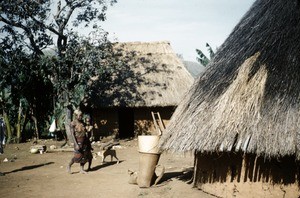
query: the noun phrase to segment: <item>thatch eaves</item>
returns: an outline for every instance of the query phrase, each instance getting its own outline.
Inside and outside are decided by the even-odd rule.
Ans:
[[[93,96],[89,102],[91,106],[98,107],[153,107],[176,106],[191,86],[194,80],[181,61],[174,52],[171,47],[169,42],[164,41],[162,42],[134,42],[116,43],[113,45],[116,63],[113,67],[111,66],[101,78],[96,80],[94,84]]]
[[[279,0],[257,0],[237,25],[216,54],[213,61],[209,64],[208,68],[196,81],[187,95],[177,108],[166,131],[161,140],[161,148],[166,150],[181,151],[189,151],[196,150],[202,152],[241,151],[267,157],[274,157],[290,155],[295,155],[299,160],[300,152],[300,8],[299,1],[293,0],[289,1]]]

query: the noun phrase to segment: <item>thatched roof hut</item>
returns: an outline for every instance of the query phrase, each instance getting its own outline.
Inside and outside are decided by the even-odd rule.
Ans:
[[[212,159],[215,154],[230,154],[238,153],[256,156],[256,160],[260,158],[272,160],[288,157],[292,157],[294,162],[300,159],[300,30],[300,2],[296,0],[285,1],[281,0],[257,0],[237,25],[218,51],[213,61],[209,64],[208,68],[196,81],[189,92],[177,108],[161,141],[161,147],[166,150],[181,151],[195,151],[198,165],[208,158]],[[198,186],[202,185],[204,181],[198,179],[201,175],[197,169],[195,181]],[[288,184],[295,182],[295,174],[291,173],[292,178]],[[269,175],[268,181],[275,178]],[[196,168],[201,169],[197,164]]]
[[[171,47],[170,43],[166,41],[161,42],[137,42],[115,43],[113,46],[115,65],[110,67],[105,72],[101,79],[94,80],[94,82],[91,100],[88,101],[88,106],[98,109],[113,111],[115,122],[117,123],[122,120],[129,122],[127,117],[133,114],[135,125],[135,133],[142,133],[142,130],[151,130],[149,122],[145,128],[137,126],[138,118],[137,114],[141,115],[145,114],[143,120],[152,121],[151,111],[160,112],[167,123],[181,99],[191,86],[194,80],[181,61],[174,52]],[[120,109],[125,111],[124,117],[115,114],[120,114]],[[132,129],[123,129],[131,132],[131,136],[133,133]],[[117,128],[120,126],[113,126]]]
[[[126,106],[127,107],[141,107],[145,106],[149,107],[168,106],[177,106],[184,93],[193,83],[193,79],[191,75],[184,66],[182,62],[177,56],[172,49],[170,43],[166,41],[160,42],[132,42],[118,43],[114,44],[114,48],[116,55],[122,63],[119,68],[114,67],[114,69],[110,74],[111,78],[104,81],[100,89],[97,85],[97,91],[94,91],[96,99],[93,101],[93,105],[97,106],[106,107]]]

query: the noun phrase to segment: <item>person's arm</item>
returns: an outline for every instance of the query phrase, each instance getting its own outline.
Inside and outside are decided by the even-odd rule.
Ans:
[[[74,127],[75,127],[73,123],[71,122],[70,124],[71,136],[73,140],[74,144],[74,148],[75,150],[79,150],[79,146],[75,137],[75,132]]]

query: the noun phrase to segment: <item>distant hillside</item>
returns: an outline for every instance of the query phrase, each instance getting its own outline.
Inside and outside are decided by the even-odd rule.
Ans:
[[[183,60],[183,62],[188,71],[189,71],[194,78],[195,78],[201,73],[205,70],[205,67],[199,63],[197,62]]]

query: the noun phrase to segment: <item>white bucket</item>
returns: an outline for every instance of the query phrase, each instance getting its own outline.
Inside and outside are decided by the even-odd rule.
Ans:
[[[161,136],[153,135],[140,135],[142,136],[138,136],[138,144],[139,152],[148,153],[158,154],[159,153],[159,149],[158,146],[159,140]]]

